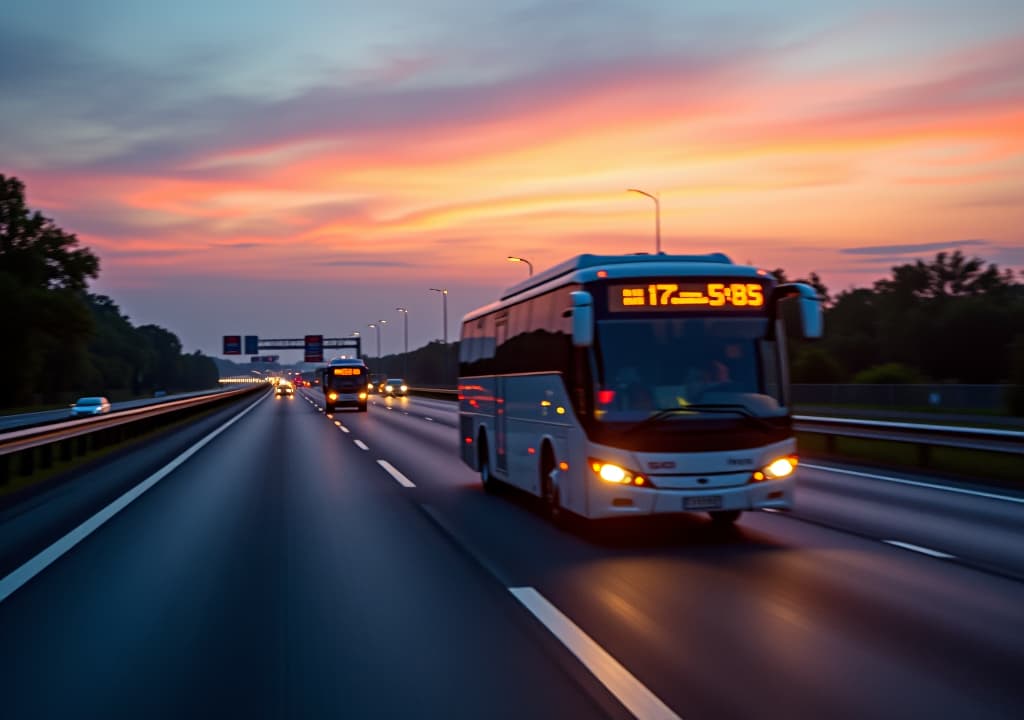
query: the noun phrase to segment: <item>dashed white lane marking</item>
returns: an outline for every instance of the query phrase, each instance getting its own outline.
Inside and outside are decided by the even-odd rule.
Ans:
[[[357,440],[354,440],[354,444],[362,450],[367,451],[369,450],[369,447],[359,439],[355,439]]]
[[[376,462],[400,484],[405,487],[410,488],[415,487],[415,484],[388,462],[379,458]]]
[[[951,554],[912,544],[895,540],[883,540],[884,543],[904,549],[941,559],[951,559],[955,557]]]
[[[1024,505],[1024,497],[1016,497],[967,489],[928,483],[856,471],[842,469],[806,463],[800,463],[800,467],[806,467],[823,471],[839,473],[894,483],[927,488],[954,493],[1007,501]]]
[[[339,429],[343,432],[347,434],[350,432],[348,428],[343,425],[339,424],[338,425]]]
[[[532,587],[513,587],[508,590],[525,606],[635,717],[641,720],[670,719],[680,720],[677,715],[612,656],[556,607]]]
[[[423,418],[427,421],[431,421],[432,422],[434,421],[432,417],[428,417],[426,416]]]
[[[7,598],[127,506],[184,463],[223,432],[246,415],[270,395],[265,395],[241,412],[194,444],[162,468],[125,493],[67,534],[56,541],[2,579],[0,583],[0,602]]]

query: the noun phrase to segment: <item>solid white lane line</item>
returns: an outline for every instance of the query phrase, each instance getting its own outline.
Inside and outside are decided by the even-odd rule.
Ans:
[[[348,428],[344,426],[339,424],[338,426],[341,431],[347,434],[350,432]]]
[[[1015,497],[961,488],[940,485],[862,472],[817,465],[801,462],[799,467],[806,467],[814,469],[851,475],[889,482],[938,490],[954,493],[1024,504],[1024,497]]]
[[[165,466],[125,493],[61,538],[0,580],[0,603],[87,537],[107,521],[180,466],[219,435],[241,419],[270,395],[265,395],[244,410],[194,444]]]
[[[956,557],[950,554],[924,547],[908,543],[895,540],[883,540],[884,543],[904,549],[941,559],[951,559]]]
[[[532,587],[514,587],[509,589],[512,594],[572,652],[595,677],[639,720],[657,719],[680,719],[676,714],[613,657],[557,608]]]
[[[408,488],[414,488],[415,484],[388,462],[386,460],[378,459],[377,463],[397,481],[401,485]]]
[[[367,451],[369,450],[368,446],[360,440],[356,439],[355,441],[354,439],[354,444],[362,450]]]

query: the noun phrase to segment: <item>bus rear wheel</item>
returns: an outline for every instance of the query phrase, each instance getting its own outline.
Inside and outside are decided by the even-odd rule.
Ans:
[[[727,511],[716,511],[708,513],[713,524],[717,527],[724,528],[733,526],[738,520],[742,514],[742,510],[731,510]]]
[[[495,494],[498,490],[498,481],[492,476],[489,453],[485,434],[481,434],[478,441],[478,465],[480,474],[481,484],[486,493]]]

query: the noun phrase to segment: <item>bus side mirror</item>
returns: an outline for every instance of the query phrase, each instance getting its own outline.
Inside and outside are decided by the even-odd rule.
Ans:
[[[808,339],[818,339],[823,337],[823,319],[822,298],[818,295],[816,290],[809,285],[802,283],[788,283],[776,287],[772,296],[773,312],[777,314],[778,310],[778,303],[784,300],[792,299],[797,302],[797,307],[801,337]]]
[[[572,331],[573,345],[577,347],[590,347],[593,343],[593,333],[594,327],[592,297],[589,292],[581,291],[575,291],[571,293],[572,307]]]

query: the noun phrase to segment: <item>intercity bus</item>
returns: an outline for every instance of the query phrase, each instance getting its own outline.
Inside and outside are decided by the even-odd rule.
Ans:
[[[479,473],[485,490],[504,482],[540,497],[550,517],[560,519],[566,510],[588,519],[706,511],[717,524],[732,524],[744,510],[792,508],[797,457],[790,402],[783,316],[790,317],[802,337],[822,336],[821,299],[808,284],[780,284],[766,271],[734,264],[724,254],[577,256],[508,289],[499,300],[464,316],[459,355],[459,425],[462,460]]]
[[[353,406],[363,413],[367,411],[369,372],[364,360],[356,358],[337,358],[330,361],[322,371],[322,390],[324,394],[324,403],[326,412],[332,412],[338,407]]]

